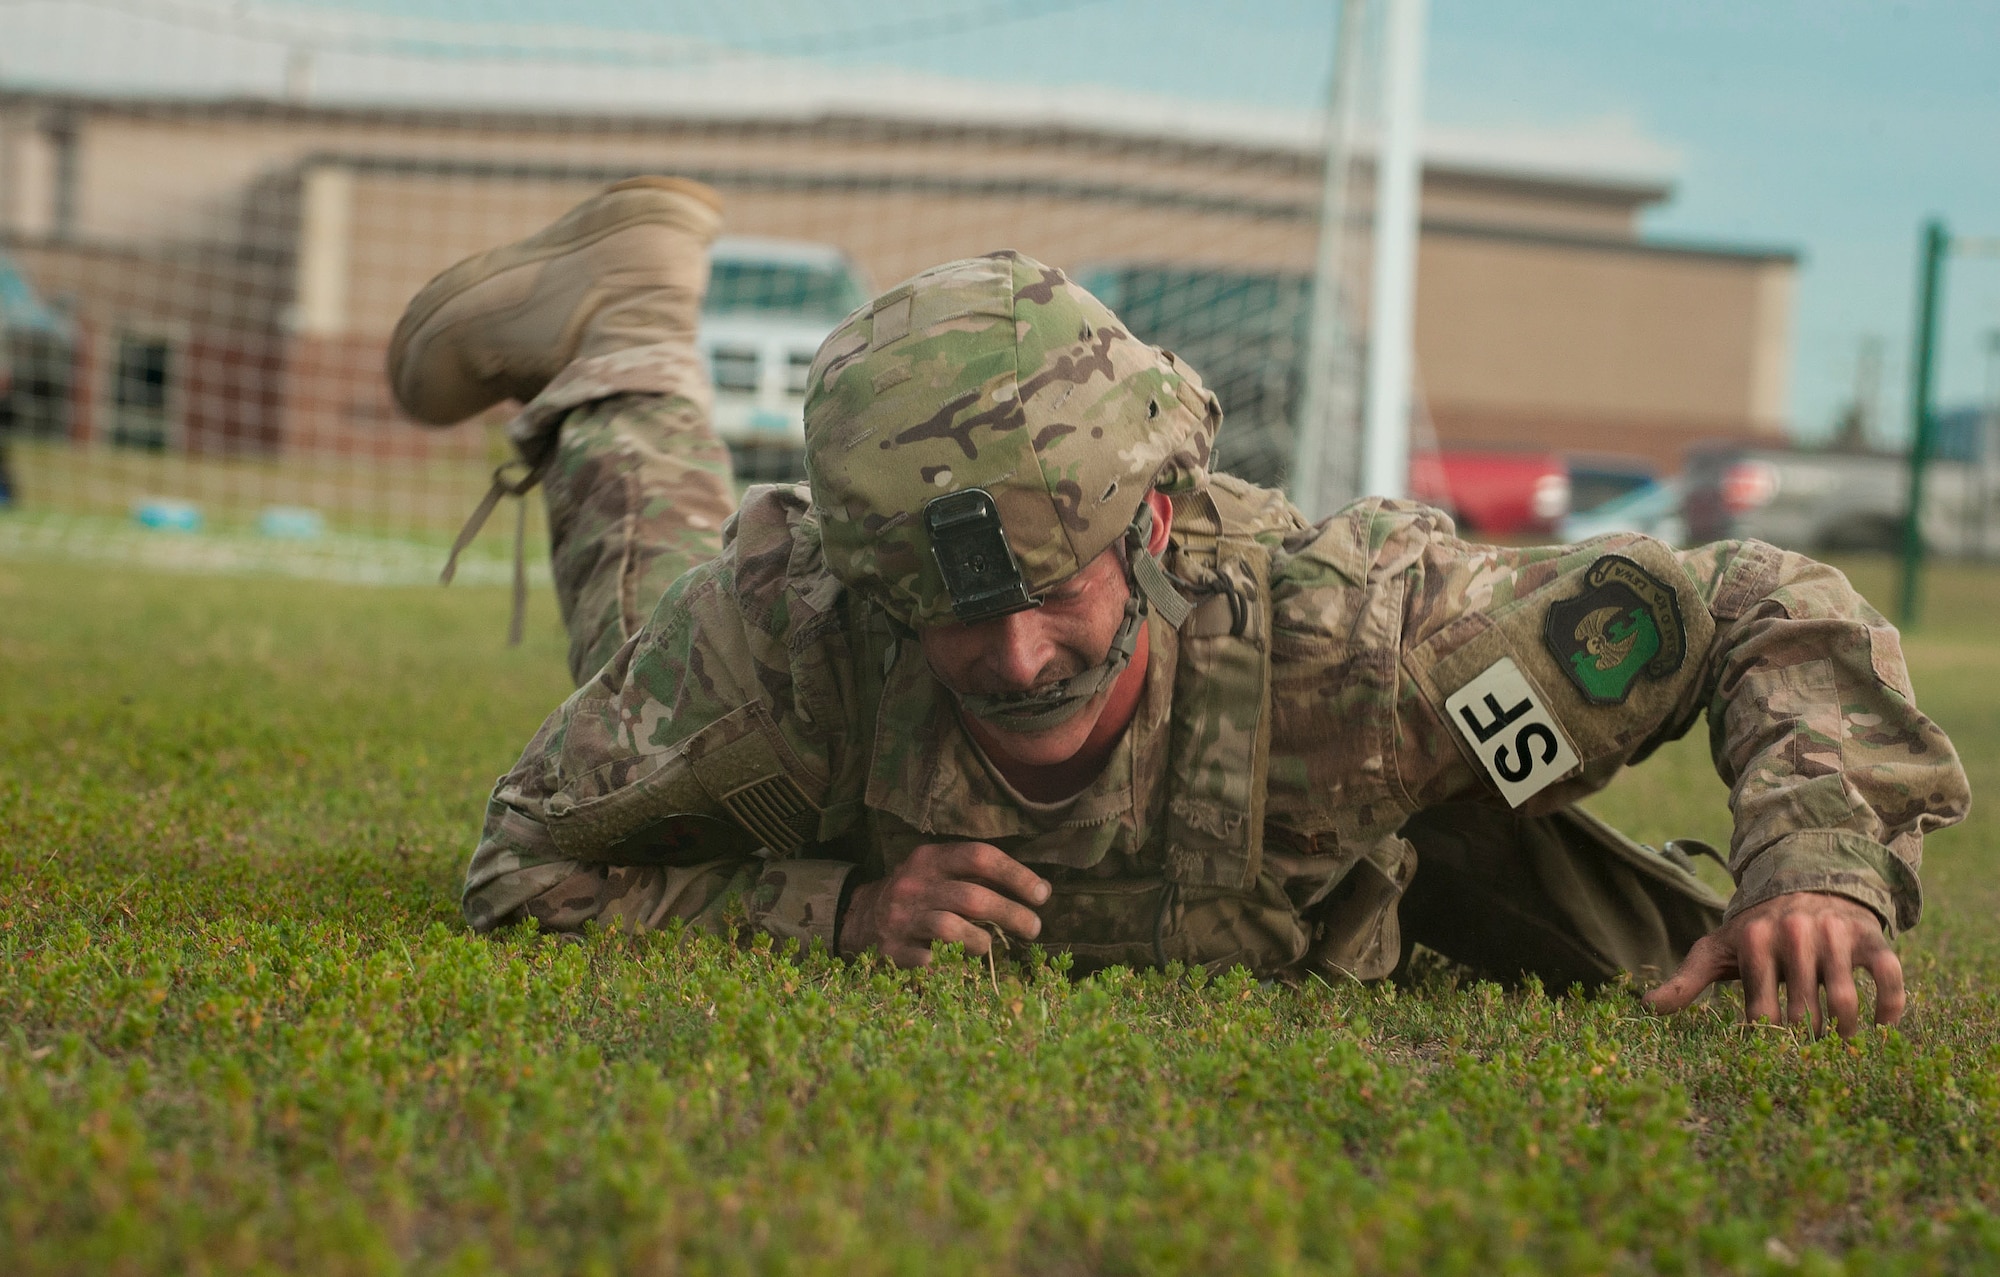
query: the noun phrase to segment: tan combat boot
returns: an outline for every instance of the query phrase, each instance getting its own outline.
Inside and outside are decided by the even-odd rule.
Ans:
[[[438,275],[411,300],[396,328],[388,350],[387,369],[396,400],[417,421],[440,426],[460,421],[506,398],[529,401],[572,360],[636,346],[694,338],[709,274],[707,249],[720,227],[720,197],[711,187],[682,178],[645,176],[621,181],[583,202],[548,227],[520,241],[470,257]]]

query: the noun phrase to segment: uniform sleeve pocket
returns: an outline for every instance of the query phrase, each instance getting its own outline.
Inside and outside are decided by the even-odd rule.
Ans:
[[[544,815],[552,837],[565,854],[576,859],[603,860],[612,849],[645,840],[648,831],[700,827],[720,818],[753,840],[745,849],[761,846],[778,855],[795,854],[817,831],[820,810],[801,781],[811,779],[779,735],[762,705],[752,703],[721,717],[652,761],[651,768],[621,777],[607,776],[601,767],[545,800]]]

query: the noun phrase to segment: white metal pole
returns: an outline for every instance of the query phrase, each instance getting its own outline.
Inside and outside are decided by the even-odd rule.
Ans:
[[[1333,75],[1329,93],[1319,233],[1304,381],[1295,430],[1291,476],[1292,501],[1312,519],[1323,518],[1359,494],[1359,443],[1355,407],[1359,390],[1353,336],[1348,325],[1345,281],[1350,181],[1357,138],[1367,0],[1339,0]]]
[[[1389,0],[1384,43],[1383,119],[1377,159],[1370,335],[1362,462],[1363,491],[1372,495],[1401,496],[1407,493],[1410,450],[1409,429],[1412,382],[1416,254],[1420,212],[1422,77],[1426,0]]]

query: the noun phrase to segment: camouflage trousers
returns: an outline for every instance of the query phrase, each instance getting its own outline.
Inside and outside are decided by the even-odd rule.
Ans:
[[[1413,816],[1401,832],[1417,850],[1418,868],[1398,907],[1406,965],[1413,945],[1421,944],[1496,980],[1512,981],[1532,974],[1551,990],[1603,984],[1629,972],[1643,980],[1672,971],[1696,939],[1720,924],[1725,902],[1676,860],[1635,842],[1578,807],[1530,818],[1483,804],[1442,805]],[[570,669],[579,684],[590,678],[647,619],[663,592],[688,568],[720,552],[722,526],[736,508],[729,461],[700,404],[685,396],[635,393],[594,400],[565,413],[544,484],[551,532],[553,576],[570,641]]]
[[[600,399],[572,410],[562,418],[555,454],[542,481],[550,526],[552,575],[569,639],[569,670],[579,686],[597,672],[618,648],[642,627],[666,589],[689,568],[721,553],[723,526],[736,507],[729,457],[698,402],[680,395],[628,394]]]
[[[1594,988],[1625,974],[1656,982],[1677,967],[1695,941],[1721,924],[1726,902],[1692,873],[1690,865],[1634,841],[1578,806],[1539,817],[1524,817],[1491,805],[1465,803],[1433,807],[1411,818],[1400,832],[1417,850],[1418,868],[1399,905],[1405,971],[1414,945],[1420,944],[1504,984],[1532,974],[1552,993],[1578,983]]]

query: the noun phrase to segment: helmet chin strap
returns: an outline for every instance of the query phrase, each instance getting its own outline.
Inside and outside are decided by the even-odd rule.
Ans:
[[[1128,593],[1123,619],[1104,660],[1090,669],[1033,691],[995,694],[955,693],[963,711],[1001,730],[1024,733],[1047,731],[1073,719],[1124,672],[1134,655],[1141,626],[1149,605],[1170,628],[1178,629],[1192,611],[1192,605],[1173,586],[1166,571],[1149,547],[1153,518],[1150,502],[1142,504],[1126,534],[1124,562]]]

